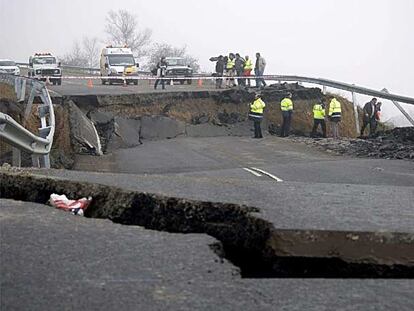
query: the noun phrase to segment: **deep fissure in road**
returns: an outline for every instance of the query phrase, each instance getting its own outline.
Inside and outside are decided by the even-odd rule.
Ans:
[[[324,256],[305,256],[284,252],[283,241],[288,241],[286,249],[296,242],[309,243],[310,255],[312,251],[311,241],[315,239],[316,232],[278,230],[270,223],[251,213],[259,211],[255,208],[234,204],[197,201],[124,190],[108,186],[35,176],[24,173],[0,173],[1,178],[0,189],[0,197],[46,204],[51,193],[64,193],[69,197],[93,196],[93,201],[84,215],[94,218],[107,218],[119,224],[143,226],[148,229],[178,233],[204,233],[212,236],[221,242],[211,246],[218,255],[230,261],[240,268],[242,277],[251,278],[292,277],[304,278],[308,277],[339,278],[414,278],[413,260],[409,250],[402,256],[407,259],[407,264],[395,263],[382,264],[366,261],[354,262],[346,260],[339,255],[332,254]],[[336,236],[341,237],[341,232],[324,231],[323,236],[333,236],[331,243],[336,241]],[[410,238],[401,240],[412,252],[413,242]],[[338,247],[344,242],[337,238]],[[358,253],[358,244],[356,244],[354,253]]]

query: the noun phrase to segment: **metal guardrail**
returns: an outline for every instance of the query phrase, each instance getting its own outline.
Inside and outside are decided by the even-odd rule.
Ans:
[[[414,98],[389,93],[387,89],[384,88],[383,90],[379,91],[355,85],[326,79],[298,76],[276,75],[270,75],[268,76],[263,76],[264,79],[267,79],[279,81],[293,81],[309,83],[320,85],[324,87],[330,87],[343,90],[348,91],[352,93],[352,102],[353,100],[356,128],[356,132],[359,133],[360,131],[358,114],[357,109],[356,98],[355,93],[372,96],[384,99],[390,100],[401,112],[414,127],[414,121],[412,117],[407,113],[399,103],[400,102],[408,104],[414,105]]]
[[[301,76],[279,75],[265,75],[262,77],[266,80],[287,81],[292,81],[310,83],[343,90],[366,95],[387,99],[392,101],[396,101],[414,105],[414,98],[403,96],[398,95],[375,90],[364,87],[358,86],[351,84],[326,79],[318,78],[314,78]]]
[[[50,168],[50,159],[49,154],[53,143],[53,139],[55,128],[55,118],[53,105],[45,83],[28,78],[4,74],[0,74],[0,83],[8,85],[14,88],[18,103],[14,104],[25,106],[23,120],[23,124],[19,123],[10,116],[4,113],[0,113],[0,137],[7,143],[13,146],[13,166],[21,166],[21,151],[26,151],[32,155],[32,164],[36,167],[41,167]],[[38,107],[38,113],[41,125],[37,135],[26,129],[24,125],[31,114],[33,103],[36,97],[40,98],[42,102]],[[25,91],[30,89],[30,93]]]

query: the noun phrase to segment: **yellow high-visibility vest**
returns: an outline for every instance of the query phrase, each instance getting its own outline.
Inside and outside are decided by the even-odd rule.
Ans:
[[[227,62],[226,67],[228,69],[233,69],[235,65],[235,59],[231,60],[230,57]]]
[[[321,104],[315,104],[313,107],[313,113],[314,119],[324,119],[325,117],[325,110],[322,106]]]
[[[331,117],[341,117],[341,103],[335,98],[333,98],[330,103],[329,106],[329,111],[328,115]]]
[[[281,102],[281,110],[284,111],[292,111],[293,109],[293,103],[291,99],[289,98],[284,98]]]
[[[256,98],[250,106],[251,112],[259,114],[263,114],[263,111],[265,107],[266,106],[264,102],[261,98]]]
[[[253,68],[253,64],[251,60],[249,59],[247,60],[245,60],[244,66],[244,70],[252,70]]]

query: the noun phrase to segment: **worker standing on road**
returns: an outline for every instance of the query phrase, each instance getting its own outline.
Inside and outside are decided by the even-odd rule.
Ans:
[[[245,60],[241,57],[239,53],[236,53],[235,62],[235,67],[236,75],[239,77],[243,76]],[[244,86],[245,84],[245,80],[242,78],[237,78],[238,85],[240,86]]]
[[[328,115],[331,123],[332,129],[333,138],[339,138],[339,127],[338,123],[341,122],[341,103],[334,97],[333,97],[330,102]]]
[[[283,121],[282,124],[281,132],[280,137],[285,137],[289,136],[290,127],[293,113],[293,103],[291,97],[292,99],[292,93],[289,92],[285,98],[281,101],[281,108]]]
[[[256,53],[255,73],[256,76],[263,76],[266,65],[266,61],[265,60],[260,54],[261,53]],[[267,86],[263,78],[256,78],[256,87],[258,88]]]
[[[326,138],[326,132],[325,111],[325,106],[324,101],[322,98],[319,103],[316,103],[313,107],[313,114],[314,122],[310,137],[315,137],[316,135],[317,130],[320,124],[323,133],[323,137]]]
[[[250,108],[249,119],[253,121],[254,127],[254,138],[263,138],[261,128],[261,122],[263,118],[263,111],[265,107],[266,106],[259,93],[257,93],[256,92],[254,101],[250,104]]]
[[[223,76],[225,65],[224,57],[221,55],[217,58],[215,70],[216,70],[216,76],[218,77],[216,80],[216,88],[221,88],[222,86],[222,79],[221,77]]]
[[[154,85],[154,89],[157,89],[157,86],[160,81],[163,89],[165,89],[165,79],[164,79],[166,71],[167,65],[165,58],[166,57],[162,57],[160,61],[157,64],[157,78]]]
[[[365,128],[369,125],[370,129],[369,130],[369,135],[372,136],[375,131],[376,125],[376,106],[377,100],[376,98],[372,98],[370,102],[366,103],[363,108],[363,126],[362,124],[360,135],[363,136],[364,134]]]
[[[233,87],[231,86],[235,86],[235,82],[233,76],[234,78],[235,64],[235,55],[232,53],[230,53],[227,60],[226,67],[226,72],[228,77],[226,81],[226,86]]]
[[[248,77],[251,75],[251,72],[253,68],[253,65],[251,60],[248,55],[245,56],[244,69],[243,76]],[[247,84],[250,88],[251,84],[250,78],[247,78]],[[245,84],[246,86],[246,83]]]

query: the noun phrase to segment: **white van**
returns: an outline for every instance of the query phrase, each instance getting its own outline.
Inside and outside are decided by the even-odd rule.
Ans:
[[[135,62],[135,58],[134,57],[131,49],[125,46],[121,47],[108,46],[103,48],[101,53],[100,60],[100,73],[101,77],[107,77],[109,76],[114,78],[101,78],[102,84],[106,84],[108,82],[109,84],[118,83],[134,83],[135,85],[139,84],[137,79],[128,79],[128,77],[138,76],[138,68],[139,64]]]

